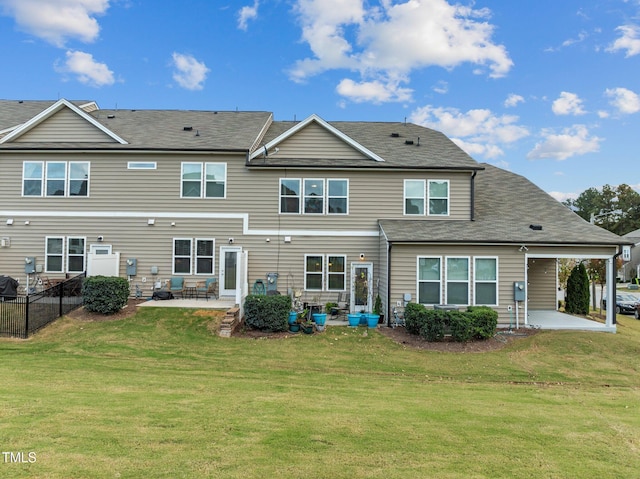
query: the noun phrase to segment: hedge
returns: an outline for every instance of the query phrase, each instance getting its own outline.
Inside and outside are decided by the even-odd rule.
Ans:
[[[82,290],[84,308],[88,311],[95,312],[107,315],[116,313],[126,305],[129,297],[129,282],[124,278],[118,277],[96,276],[86,277],[83,283]]]
[[[288,317],[292,305],[290,296],[278,295],[250,295],[246,297],[244,305],[245,323],[248,328],[271,332],[286,331],[288,328]]]
[[[429,342],[442,341],[448,332],[455,341],[465,342],[474,339],[488,339],[496,333],[498,313],[487,306],[470,306],[464,311],[453,311],[428,309],[423,305],[415,303],[408,303],[405,309],[405,328],[409,334],[419,335]]]

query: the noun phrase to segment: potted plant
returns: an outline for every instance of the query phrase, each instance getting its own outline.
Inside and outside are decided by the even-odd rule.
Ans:
[[[308,334],[313,334],[313,324],[308,318],[309,309],[304,309],[298,316],[298,324],[303,333]]]
[[[327,313],[313,313],[312,316],[314,322],[318,331],[323,331],[326,325]]]
[[[356,327],[359,325],[360,321],[361,314],[357,313],[352,313],[347,315],[348,323],[349,327]]]
[[[382,303],[381,298],[379,294],[377,294],[374,304],[373,309],[373,313],[377,318],[378,322],[383,322],[382,307]]]
[[[339,303],[333,302],[327,302],[325,305],[325,312],[326,314],[330,314],[332,317],[338,314],[339,313],[338,304]]]

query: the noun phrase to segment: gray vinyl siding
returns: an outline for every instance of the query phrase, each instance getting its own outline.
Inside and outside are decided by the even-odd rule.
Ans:
[[[527,292],[528,304],[528,308],[532,310],[553,310],[557,309],[556,291],[557,290],[556,271],[556,260],[553,258],[536,258],[529,260],[528,265]]]
[[[311,123],[300,131],[278,144],[278,157],[283,158],[309,159],[318,158],[318,152],[322,152],[320,156],[324,159],[338,159],[342,160],[363,159],[367,157],[316,123]]]
[[[45,120],[37,126],[14,140],[16,143],[25,142],[115,142],[115,140],[105,133],[79,116],[68,108],[64,108]]]

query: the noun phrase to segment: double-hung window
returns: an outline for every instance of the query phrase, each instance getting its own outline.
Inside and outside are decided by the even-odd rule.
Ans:
[[[428,193],[429,215],[442,216],[449,216],[449,180],[429,180],[428,185]]]
[[[324,214],[324,179],[304,179],[304,214]]]
[[[45,240],[45,272],[63,272],[64,244],[64,237],[47,237]]]
[[[405,215],[424,215],[425,211],[425,180],[404,180],[404,211]]]
[[[181,274],[188,275],[195,271],[195,275],[212,275],[215,269],[214,259],[215,243],[214,239],[198,238],[194,239],[190,238],[174,238],[173,243],[173,274]]]
[[[327,214],[348,214],[348,188],[349,190],[348,180],[344,179],[327,179]]]
[[[327,291],[346,291],[346,256],[340,255],[341,256],[327,255]]]
[[[225,198],[226,194],[226,163],[213,163],[183,162],[181,170],[181,197],[186,198]]]
[[[85,271],[86,259],[86,237],[67,237],[65,243],[65,237],[47,237],[45,240],[45,272],[58,272],[81,273]],[[66,261],[66,271],[65,268],[65,259]]]
[[[196,239],[195,261],[196,267],[196,274],[204,274],[211,275],[214,271],[214,239]]]
[[[470,262],[468,257],[446,257],[446,298],[445,300],[447,304],[468,305],[469,301]]]
[[[44,162],[38,161],[25,161],[23,164],[23,196],[43,196],[43,190]]]
[[[173,248],[173,274],[191,274],[191,260],[192,242],[191,238],[175,238]]]
[[[69,237],[67,240],[68,247],[67,252],[67,271],[71,273],[80,273],[85,271],[85,260],[86,256],[85,245],[85,237]]]
[[[498,259],[494,257],[474,257],[474,305],[490,305],[494,306],[498,304],[498,296],[497,292],[498,278]]]
[[[312,291],[322,291],[324,284],[324,255],[305,255],[305,269],[304,273],[305,283],[305,290]]]
[[[279,194],[279,212],[283,214],[340,215],[348,215],[349,203],[349,183],[347,179],[299,178],[281,178]]]
[[[418,257],[418,303],[423,304],[441,304],[441,283],[442,279],[441,266],[441,258],[437,257]]]
[[[291,213],[298,214],[300,213],[301,193],[301,179],[284,178],[280,180],[280,213]]]
[[[23,196],[88,196],[89,190],[89,162],[82,162],[70,161],[72,162],[58,161],[45,162],[37,161],[25,161],[23,164]]]

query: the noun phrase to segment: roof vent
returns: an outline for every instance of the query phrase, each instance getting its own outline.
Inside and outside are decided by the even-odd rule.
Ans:
[[[184,126],[183,129],[183,131],[192,131],[193,129],[193,127],[191,126]]]
[[[536,224],[531,224],[530,223],[529,228],[535,231],[539,231],[543,230],[543,229],[542,225]]]
[[[413,145],[414,143],[414,141],[412,140],[405,140],[405,144],[408,145]]]
[[[391,137],[396,138],[397,138],[401,135],[398,133],[391,133]]]
[[[114,119],[115,117],[115,115],[114,114],[111,114],[107,115],[107,118],[110,119]]]

